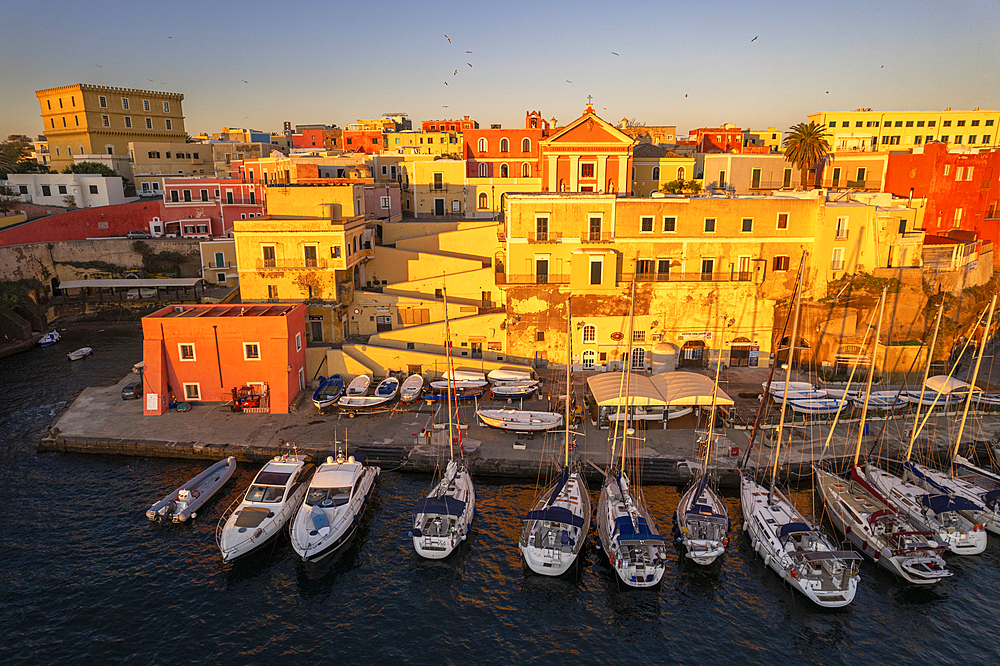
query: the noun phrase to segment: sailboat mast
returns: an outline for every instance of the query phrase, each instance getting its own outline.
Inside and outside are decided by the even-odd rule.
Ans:
[[[976,379],[978,376],[987,341],[998,296],[994,294],[990,307],[985,329],[981,340],[979,353],[977,359],[970,382],[969,393],[967,397],[959,430],[954,449],[951,458],[953,459],[958,453],[962,437],[975,388]],[[952,475],[955,469],[952,465]],[[982,319],[977,319],[977,328],[978,322]]]
[[[564,444],[565,452],[565,465],[569,467],[569,448],[570,408],[571,377],[572,361],[572,336],[571,313],[571,298],[567,298],[567,360],[566,383],[565,418],[565,440]]]
[[[719,376],[721,367],[721,352],[717,360],[717,364],[709,414],[709,424],[708,437],[705,454],[703,460],[703,472],[707,471],[710,455],[713,445],[713,439]]]
[[[874,373],[877,351],[877,346],[879,342],[882,320],[884,312],[884,308],[887,292],[887,288],[883,288],[882,294],[880,300],[879,313],[875,336],[873,340],[873,347],[867,382],[859,427],[857,444],[853,464],[857,468],[864,431],[864,427],[866,420]]]
[[[919,398],[917,405],[909,443],[905,459],[909,462],[915,442],[917,431],[917,424],[919,421],[920,410],[923,401],[932,360],[935,349],[944,307],[944,300],[940,305],[930,348],[928,355]]]
[[[773,494],[779,461],[781,443],[785,419],[792,366],[796,344],[801,302],[801,281],[804,277],[804,265],[808,253],[803,251],[799,275],[800,285],[796,292],[795,309],[792,331],[789,346],[789,351],[786,363],[786,374],[782,399],[781,413],[779,418],[778,435],[774,455],[769,493],[769,502]],[[768,396],[764,395],[762,400],[767,400]]]
[[[454,380],[454,372],[452,368],[451,355],[450,325],[448,315],[448,307],[447,292],[444,280],[444,276],[442,276],[442,291],[444,302],[446,333],[446,337],[445,341],[448,372],[447,392],[448,414],[448,441],[449,445],[450,459],[454,459],[453,430],[452,403],[452,383]]]
[[[627,342],[627,365],[625,375],[625,391],[626,397],[625,401],[624,424],[620,470],[625,471],[626,451],[626,444],[628,437],[628,419],[630,412],[631,401],[629,393],[630,387],[630,379],[633,362],[632,356],[633,352],[634,307],[636,283],[633,277],[631,292],[629,311],[628,344]]]

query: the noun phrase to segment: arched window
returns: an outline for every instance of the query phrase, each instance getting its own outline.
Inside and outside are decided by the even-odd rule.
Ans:
[[[478,199],[478,209],[483,210],[488,209],[489,205],[488,200],[488,195],[484,192],[479,194]]]
[[[478,142],[478,150],[481,154],[487,152],[488,145],[486,138],[480,138]]]
[[[486,163],[479,163],[478,168],[478,173],[479,177],[484,178],[489,176],[489,165]]]
[[[677,170],[677,180],[684,180],[686,174],[685,171],[684,167],[679,167]]]
[[[500,176],[501,178],[505,178],[509,177],[509,171],[508,166],[506,163],[502,163],[500,169]]]
[[[652,180],[654,181],[658,181],[660,177],[660,169],[658,166],[654,166],[652,170]]]
[[[526,162],[522,164],[521,172],[521,176],[525,178],[530,177],[530,165]]]
[[[71,146],[67,146],[67,153],[68,155],[72,155],[72,150]]]
[[[500,142],[500,147],[499,149],[501,153],[509,152],[509,142],[507,138],[502,138]]]
[[[526,153],[530,152],[531,146],[531,142],[529,138],[524,138],[522,141],[522,152]]]
[[[597,336],[597,329],[595,325],[585,325],[583,328],[583,332],[582,337],[583,343],[595,343]]]
[[[582,355],[582,361],[584,369],[590,369],[595,366],[596,356],[596,352],[593,350],[585,350]]]
[[[615,192],[615,185],[613,180],[609,179],[607,185],[607,187],[606,192],[611,193]]]

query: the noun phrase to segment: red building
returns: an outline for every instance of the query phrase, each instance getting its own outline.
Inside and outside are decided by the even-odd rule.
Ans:
[[[631,190],[633,147],[637,141],[599,117],[591,104],[587,104],[582,116],[539,141],[542,184],[542,191],[555,192],[599,192],[629,194]]]
[[[344,130],[342,134],[343,145],[343,149],[348,152],[372,154],[381,154],[385,147],[385,140],[383,130]]]
[[[144,415],[160,415],[166,412],[170,401],[201,402],[225,402],[231,399],[233,390],[249,385],[259,395],[266,395],[265,404],[271,413],[287,413],[289,405],[299,392],[305,389],[305,304],[275,304],[271,305],[174,305],[165,307],[143,318]]]
[[[471,120],[469,116],[464,116],[463,120],[426,120],[421,122],[421,130],[425,132],[432,131],[438,131],[465,132],[469,130],[474,130],[479,128],[479,122]]]
[[[728,123],[724,126],[716,128],[698,128],[689,131],[689,139],[695,143],[697,152],[707,153],[730,152],[743,147],[743,130]]]
[[[468,178],[508,178],[525,177],[536,178],[541,177],[541,166],[539,161],[541,140],[550,135],[550,125],[536,110],[526,113],[526,124],[524,129],[473,129],[464,131],[463,137],[467,174]]]
[[[324,149],[324,129],[303,129],[301,132],[292,134],[292,148],[315,148]]]
[[[943,235],[953,228],[975,232],[980,239],[996,244],[1000,239],[1000,149],[979,149],[974,152],[950,152],[944,143],[934,142],[924,146],[921,152],[889,154],[885,177],[884,190],[900,197],[924,199],[924,228],[930,233]],[[1000,260],[995,252],[995,263]]]
[[[106,206],[69,211],[30,220],[20,224],[0,229],[0,246],[106,237],[121,237],[131,230],[143,230],[152,232],[151,221],[162,219],[164,210],[163,201],[153,200],[120,205]],[[35,206],[41,213],[45,208]]]
[[[164,178],[163,225],[162,233],[187,237],[227,236],[231,234],[234,220],[261,216],[264,211],[264,184],[239,179],[192,178]]]

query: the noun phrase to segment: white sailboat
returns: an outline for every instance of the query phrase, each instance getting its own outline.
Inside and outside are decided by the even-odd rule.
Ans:
[[[620,392],[625,394],[624,421],[616,420],[611,439],[610,468],[606,471],[597,510],[597,521],[600,544],[617,576],[629,587],[652,587],[659,583],[664,573],[667,554],[665,541],[659,533],[638,492],[634,495],[626,468],[627,452],[635,441],[628,426],[629,399],[628,390],[632,361],[631,343],[628,349],[628,369],[621,375],[624,383]],[[619,427],[623,429],[621,441],[621,459],[617,467],[612,466],[616,463],[615,449]],[[631,341],[635,286],[633,280],[629,319],[629,335],[627,339]]]
[[[441,478],[426,497],[418,502],[413,509],[413,525],[409,533],[415,550],[420,556],[430,559],[443,559],[452,553],[456,545],[467,538],[475,513],[475,488],[463,453],[456,459],[454,452],[453,400],[454,396],[453,384],[455,380],[452,372],[448,381],[448,439],[450,459]],[[445,310],[446,344],[449,366],[451,361],[450,329],[447,312],[447,291],[443,288]]]
[[[719,374],[721,359],[717,365],[709,418],[709,428],[707,437],[700,441],[704,448],[700,469],[685,492],[681,496],[674,514],[674,528],[675,538],[683,547],[687,558],[699,565],[710,565],[726,550],[730,525],[727,506],[713,486],[708,466],[718,438],[714,431]]]
[[[576,560],[583,547],[590,529],[592,513],[591,499],[579,462],[570,463],[569,417],[572,367],[571,308],[569,298],[567,304],[567,344],[568,348],[566,402],[566,424],[564,446],[564,468],[554,484],[545,491],[523,519],[523,526],[518,545],[527,566],[533,571],[543,575],[556,576],[566,572]]]
[[[741,478],[741,503],[743,515],[743,527],[750,538],[752,546],[770,568],[795,589],[816,604],[823,607],[843,607],[853,602],[860,579],[858,562],[861,558],[856,552],[835,549],[821,529],[805,519],[792,502],[775,488],[784,428],[785,405],[783,403],[775,448],[769,488],[762,485],[744,468]],[[791,340],[796,340],[801,295],[800,291],[806,256],[804,253],[797,282],[795,318]],[[791,367],[791,360],[787,363],[783,401],[788,403]]]

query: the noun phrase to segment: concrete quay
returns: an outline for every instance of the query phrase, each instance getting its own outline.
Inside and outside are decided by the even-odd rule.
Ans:
[[[320,414],[311,403],[309,391],[299,395],[295,412],[278,415],[235,413],[225,404],[197,402],[189,412],[169,412],[159,417],[144,417],[140,400],[122,401],[120,389],[138,378],[130,374],[114,386],[85,388],[56,418],[47,435],[41,439],[36,450],[70,453],[171,457],[217,460],[231,455],[241,462],[258,463],[293,449],[320,459],[345,446],[350,454],[363,454],[369,462],[390,470],[430,472],[447,458],[447,411],[440,402],[348,418],[340,413]],[[526,436],[481,426],[475,418],[475,404],[463,404],[459,410],[459,433],[473,473],[478,476],[533,479],[562,464],[564,431]],[[642,469],[642,483],[684,485],[700,463],[697,440],[705,431],[693,429],[693,416],[686,423],[670,424],[669,429],[637,430],[635,462]],[[809,467],[819,456],[830,429],[829,422],[805,422],[800,419],[786,421],[787,440],[782,444],[780,473],[792,479],[809,476]],[[870,417],[861,450],[892,458],[906,451],[913,416],[905,415],[887,418]],[[609,430],[600,430],[588,420],[571,432],[575,447],[573,455],[592,464],[586,468],[596,482],[609,461]],[[717,430],[722,438],[711,465],[724,488],[738,485],[734,448],[742,455],[749,441],[749,427],[732,424]],[[941,460],[954,443],[961,411],[932,416],[920,436],[918,452]],[[1000,431],[1000,418],[995,414],[971,414],[963,438],[963,453],[974,447],[979,455],[988,455],[988,447]],[[856,420],[838,424],[824,458],[852,458],[860,427]],[[773,429],[760,431],[747,464],[770,469]],[[547,381],[539,399],[524,402],[523,409],[545,410],[558,408],[558,392],[546,390],[559,384]],[[759,377],[750,376],[725,388],[735,396],[761,392]],[[755,398],[741,398],[736,405],[747,414],[759,403]],[[503,401],[479,401],[480,408],[520,407]]]

